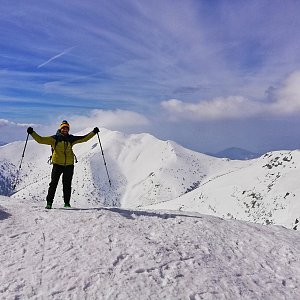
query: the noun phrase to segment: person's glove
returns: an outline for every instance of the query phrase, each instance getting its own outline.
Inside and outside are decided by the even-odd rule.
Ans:
[[[99,131],[99,128],[97,127],[96,126],[93,130],[93,131],[96,135]]]
[[[30,134],[32,134],[34,130],[33,129],[32,127],[28,127],[27,129],[27,133]]]

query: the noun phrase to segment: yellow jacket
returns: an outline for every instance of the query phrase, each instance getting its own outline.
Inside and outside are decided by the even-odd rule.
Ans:
[[[34,140],[41,144],[51,145],[53,150],[52,159],[52,163],[65,166],[74,164],[74,154],[72,148],[74,144],[85,142],[92,138],[95,134],[93,131],[86,135],[82,136],[75,136],[71,135],[63,136],[59,131],[56,135],[43,137],[38,135],[35,131],[31,134]]]

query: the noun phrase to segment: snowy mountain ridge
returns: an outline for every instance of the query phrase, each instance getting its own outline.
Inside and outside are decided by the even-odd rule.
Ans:
[[[300,157],[300,151],[277,151],[268,153],[256,160],[251,164],[233,172],[224,175],[205,182],[197,189],[188,194],[168,202],[149,206],[153,209],[169,209],[191,211],[196,211],[221,217],[238,219],[265,224],[279,224],[291,228],[298,229],[298,225],[300,218],[300,205],[299,201],[300,193],[300,188],[298,185]]]
[[[300,208],[298,199],[300,192],[297,180],[300,176],[300,151],[280,151],[268,153],[257,159],[246,161],[242,161],[217,158],[186,149],[171,141],[161,141],[148,134],[126,134],[101,128],[100,135],[109,173],[113,187],[109,186],[97,138],[93,138],[89,142],[73,146],[79,162],[75,166],[75,172],[73,182],[72,202],[75,206],[88,207],[97,205],[114,206],[125,208],[140,208],[186,210],[215,215],[224,218],[233,218],[265,224],[278,224],[297,229],[297,222],[300,218]],[[44,201],[50,180],[51,166],[46,163],[51,152],[49,146],[39,145],[35,141],[29,140],[27,147],[15,194],[10,197]],[[7,194],[11,193],[10,187],[15,178],[25,142],[14,142],[0,148],[0,180],[1,194]],[[54,205],[62,205],[61,189],[59,186]],[[91,129],[87,129],[79,134],[86,134]]]

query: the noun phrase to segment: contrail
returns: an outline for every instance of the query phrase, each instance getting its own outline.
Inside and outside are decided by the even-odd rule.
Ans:
[[[52,57],[43,63],[37,66],[39,67],[36,68],[40,68],[46,65],[50,62],[66,54],[72,50],[72,49],[76,47],[77,46],[72,46],[74,47],[71,47],[56,55]]]

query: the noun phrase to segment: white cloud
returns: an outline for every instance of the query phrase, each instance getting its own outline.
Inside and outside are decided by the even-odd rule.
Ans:
[[[262,112],[262,107],[258,103],[250,101],[246,98],[239,96],[232,96],[224,98],[220,97],[214,99],[210,101],[204,101],[196,103],[185,103],[182,101],[175,99],[168,100],[161,103],[162,107],[167,111],[171,120],[177,120],[182,119],[196,121],[203,121],[221,119],[237,119],[247,117],[254,116]]]
[[[43,63],[37,66],[39,67],[36,68],[40,68],[46,65],[52,61],[66,54],[72,50],[74,48],[75,48],[75,46],[73,47],[69,47],[71,48],[66,49],[62,52],[52,57]]]
[[[209,100],[200,101],[195,103],[187,103],[177,99],[172,99],[161,102],[161,105],[166,112],[170,120],[175,121],[183,120],[198,121],[233,119],[238,119],[255,117],[267,114],[270,116],[285,116],[294,115],[300,113],[300,70],[289,75],[283,82],[280,87],[275,90],[272,102],[262,102],[254,101],[245,97],[240,96],[220,97]]]
[[[17,128],[23,128],[21,129],[28,128],[30,126],[41,126],[33,123],[17,123],[4,119],[0,119],[0,129],[2,130],[6,127],[10,129]]]
[[[283,83],[279,89],[275,93],[276,101],[271,105],[270,110],[273,114],[282,115],[300,113],[300,71],[296,71],[289,75],[287,79]]]
[[[25,140],[26,138],[27,133],[26,131],[29,126],[35,127],[39,127],[41,125],[31,124],[27,124],[17,123],[4,119],[0,119],[0,133],[1,131],[0,142],[2,143],[6,143],[18,140]]]
[[[102,127],[113,130],[119,130],[124,132],[136,129],[141,128],[150,124],[150,121],[143,115],[135,112],[124,110],[100,110],[92,110],[89,115],[79,116],[74,116],[69,118],[68,120],[70,123],[72,131],[75,132],[89,127],[92,128],[96,126],[98,127]]]
[[[67,119],[71,126],[71,130],[73,134],[79,131],[84,130],[87,128],[102,127],[112,130],[118,130],[124,132],[136,132],[147,131],[146,127],[150,125],[149,119],[143,115],[135,112],[123,110],[93,110],[87,115],[77,116],[79,115],[71,116],[61,116],[61,118],[49,124],[44,125],[38,124],[27,124],[15,123],[4,119],[0,119],[0,130],[1,134],[0,143],[4,142],[6,143],[18,140],[26,140],[27,131],[26,131],[29,126],[33,127],[39,134],[48,136],[56,133],[56,131],[59,127],[60,123],[63,119]]]

